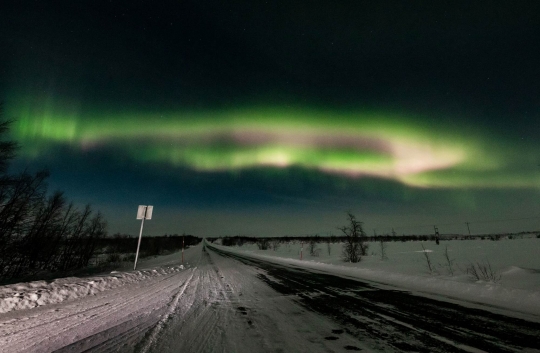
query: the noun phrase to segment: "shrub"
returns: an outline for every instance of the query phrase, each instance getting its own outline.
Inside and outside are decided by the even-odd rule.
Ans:
[[[472,280],[478,281],[480,280],[497,283],[501,278],[501,274],[494,270],[493,269],[489,261],[470,263],[466,270],[467,274],[469,275]]]
[[[123,261],[128,262],[134,262],[135,260],[135,254],[128,254],[123,257]]]
[[[111,263],[117,263],[122,261],[122,258],[120,254],[116,253],[112,253],[107,255],[106,262]]]
[[[259,250],[268,250],[270,247],[270,243],[268,239],[264,238],[260,238],[257,242],[257,247],[258,245]]]

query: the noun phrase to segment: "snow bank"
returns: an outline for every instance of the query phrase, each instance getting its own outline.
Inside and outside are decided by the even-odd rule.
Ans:
[[[365,268],[362,264],[336,263],[325,263],[315,258],[309,258],[302,260],[293,257],[297,256],[295,252],[287,254],[282,252],[276,254],[277,256],[262,254],[256,251],[234,247],[209,245],[224,251],[285,265],[311,269],[333,274],[375,282],[380,284],[393,286],[427,295],[434,294],[450,300],[454,299],[467,302],[471,305],[486,305],[492,309],[507,309],[513,312],[540,316],[540,289],[537,285],[526,287],[523,282],[531,281],[531,275],[540,277],[540,271],[533,273],[518,267],[513,267],[502,273],[503,277],[511,277],[517,282],[512,286],[497,283],[477,281],[473,282],[465,275],[447,276],[431,275],[418,271],[405,273],[402,268],[398,270],[398,265],[377,269],[372,266]],[[419,263],[417,269],[424,265]]]
[[[85,296],[91,295],[121,286],[146,280],[154,277],[161,276],[180,271],[185,267],[181,266],[169,266],[137,271],[121,272],[114,271],[109,275],[84,278],[73,277],[57,279],[51,282],[41,281],[37,281],[0,286],[0,313],[5,313],[11,311],[32,308],[44,305],[57,303]]]

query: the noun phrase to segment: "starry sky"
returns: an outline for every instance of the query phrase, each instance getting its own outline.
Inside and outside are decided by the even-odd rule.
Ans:
[[[367,233],[430,234],[436,224],[441,233],[467,233],[466,221],[474,233],[536,230],[540,228],[540,6],[537,1],[338,1],[137,1],[5,1],[0,3],[0,95],[6,117],[15,119],[10,136],[22,145],[11,171],[50,169],[49,188],[64,190],[68,198],[81,205],[89,203],[103,212],[109,224],[109,232],[138,233],[137,204],[154,204],[154,218],[145,225],[145,234],[186,233],[202,236],[239,235],[271,236],[336,233],[348,210],[364,223]]]

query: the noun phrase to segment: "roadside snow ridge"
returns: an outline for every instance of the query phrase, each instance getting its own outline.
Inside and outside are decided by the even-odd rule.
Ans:
[[[85,296],[91,295],[125,285],[142,281],[154,277],[161,276],[181,271],[185,268],[181,265],[179,266],[167,266],[144,270],[124,272],[112,271],[110,275],[90,277],[84,278],[72,277],[57,279],[51,282],[43,281],[37,281],[0,286],[0,313],[6,313],[15,310],[20,310],[32,308],[45,305],[57,303]]]

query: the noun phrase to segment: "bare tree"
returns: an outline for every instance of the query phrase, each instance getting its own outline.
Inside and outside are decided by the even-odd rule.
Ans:
[[[65,203],[65,199],[61,192],[56,192],[51,196],[38,208],[31,227],[29,231],[26,235],[22,244],[25,264],[25,268],[32,270],[46,269],[51,267],[51,261],[55,255],[60,244],[59,233],[63,210]]]
[[[5,177],[6,182],[0,188],[2,189],[0,201],[0,277],[12,277],[26,268],[28,257],[24,253],[28,244],[27,237],[35,226],[35,220],[43,206],[46,192],[46,186],[45,181],[49,172],[43,171],[37,173],[33,176],[25,172],[15,177]]]
[[[317,246],[317,242],[313,239],[311,239],[308,244],[308,246],[309,252],[311,256],[319,256],[320,252],[320,250]]]
[[[449,253],[448,250],[448,246],[445,247],[444,257],[446,262],[446,267],[447,265],[450,275],[452,276],[454,275],[454,271],[453,267],[454,259],[451,258]]]
[[[331,255],[331,242],[330,238],[327,238],[326,242],[327,246],[328,257],[329,256]]]
[[[10,122],[3,122],[0,115],[0,280],[17,278],[21,276],[34,275],[42,271],[53,272],[86,266],[93,255],[98,237],[104,237],[106,224],[99,213],[91,220],[88,218],[91,212],[89,207],[81,214],[72,204],[68,204],[61,191],[48,196],[46,180],[50,174],[46,170],[31,174],[25,171],[17,175],[8,175],[6,172],[9,160],[14,157],[17,146],[14,142],[4,141],[2,138],[9,128]]]
[[[423,248],[423,253],[425,257],[427,267],[431,275],[432,272],[433,274],[433,265],[430,257],[427,250],[425,248],[423,244],[421,242],[422,250]]]
[[[5,173],[8,166],[10,160],[14,158],[16,150],[19,146],[13,141],[6,141],[0,138],[0,177]],[[3,104],[4,103],[0,102],[0,137],[4,136],[8,132],[9,128],[13,121],[7,121],[3,120]]]
[[[349,212],[347,214],[348,225],[337,228],[345,235],[346,240],[342,252],[343,260],[347,262],[357,263],[357,262],[361,261],[361,257],[366,255],[368,247],[365,240],[366,236],[362,226],[362,222],[356,220],[355,216]]]
[[[386,252],[387,246],[386,242],[384,242],[382,238],[379,241],[380,248],[380,252],[381,260],[386,261],[384,260],[388,260],[388,258]]]

